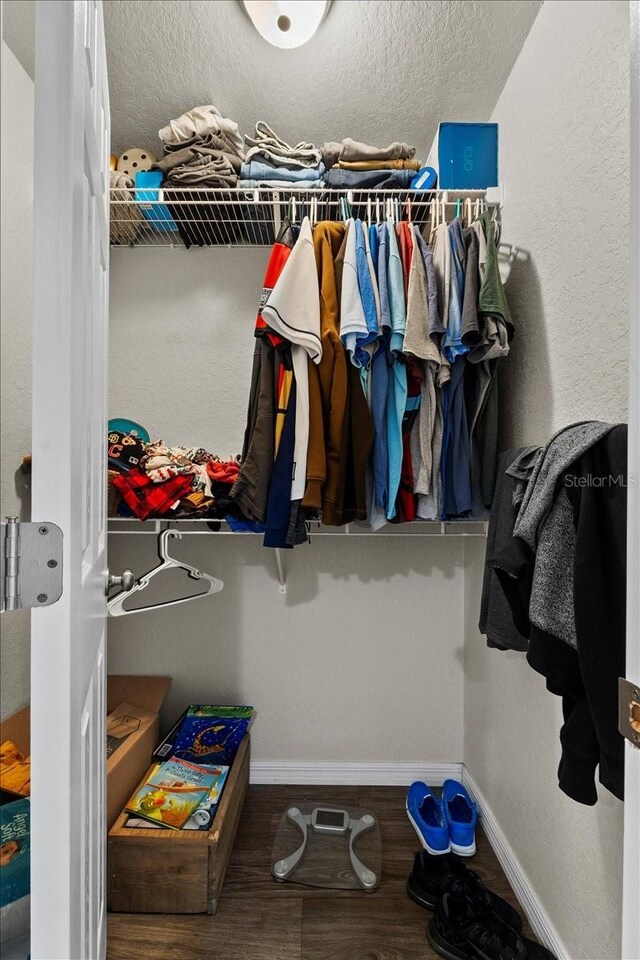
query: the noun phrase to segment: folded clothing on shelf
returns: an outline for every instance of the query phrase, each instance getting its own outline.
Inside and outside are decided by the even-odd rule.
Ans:
[[[317,168],[322,160],[322,153],[311,143],[301,142],[292,147],[281,138],[263,121],[256,122],[255,137],[246,136],[245,141],[248,147],[246,157],[247,163],[254,160],[265,161],[275,166],[283,166],[292,169]]]
[[[324,180],[326,187],[337,189],[385,189],[389,190],[396,189],[408,189],[414,176],[415,171],[408,169],[396,169],[356,170],[346,169],[334,166],[325,173]]]
[[[233,152],[243,157],[243,139],[237,123],[230,119],[223,117],[219,110],[212,104],[195,107],[181,115],[159,131],[159,136],[167,149],[172,145],[181,145],[195,137],[204,137],[209,134],[215,134],[221,136],[233,146]]]
[[[255,180],[301,182],[310,182],[322,180],[325,172],[324,164],[320,163],[313,167],[289,167],[274,163],[268,160],[255,157],[242,165],[240,173],[243,180],[251,179]]]
[[[340,142],[329,142],[324,144],[322,155],[327,172],[325,176],[325,183],[327,187],[338,189],[407,189],[420,166],[419,162],[415,157],[415,148],[403,142],[394,142],[385,147],[377,147],[346,138]]]
[[[359,171],[376,170],[398,170],[403,169],[417,171],[421,168],[418,160],[412,159],[395,159],[393,160],[368,160],[348,161],[338,160],[334,166],[341,169],[355,170]]]
[[[304,180],[269,180],[247,179],[240,179],[238,182],[238,189],[252,190],[259,189],[282,190],[298,190],[303,191],[311,189],[321,189],[325,187],[325,183],[324,179]]]
[[[202,139],[193,138],[187,145],[167,152],[163,158],[154,164],[154,168],[165,174],[167,185],[203,186],[223,188],[235,188],[242,163],[240,156],[219,148],[214,142],[219,139],[209,135]]]
[[[261,187],[276,189],[286,189],[298,186],[311,189],[321,188],[324,184],[325,167],[322,161],[321,151],[312,144],[304,141],[292,146],[282,139],[263,121],[256,123],[255,136],[245,138],[248,149],[241,169],[239,186],[244,189],[255,189]]]
[[[213,105],[194,108],[158,132],[165,146],[164,156],[153,165],[154,169],[163,173],[168,187],[178,187],[235,188],[244,158],[242,137],[235,122],[222,116]]]
[[[347,138],[339,142],[328,142],[324,144],[322,151],[322,159],[326,167],[330,168],[337,163],[374,162],[382,164],[388,161],[407,160],[415,160],[416,148],[402,142],[394,142],[385,147],[376,147]]]

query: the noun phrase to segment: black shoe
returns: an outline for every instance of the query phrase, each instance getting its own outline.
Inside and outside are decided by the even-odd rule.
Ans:
[[[522,936],[502,923],[497,922],[490,912],[479,910],[466,898],[444,893],[436,911],[427,928],[427,938],[438,954],[447,960],[555,960],[552,954],[543,946]]]
[[[498,920],[519,933],[522,929],[522,919],[516,910],[505,900],[487,889],[478,875],[467,867],[458,857],[448,855],[432,856],[426,851],[421,851],[415,857],[413,870],[407,881],[407,894],[419,905],[429,910],[434,910],[445,893],[466,897],[479,907],[493,911]]]

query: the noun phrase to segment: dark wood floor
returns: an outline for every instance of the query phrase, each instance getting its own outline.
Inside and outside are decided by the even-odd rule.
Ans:
[[[426,941],[425,928],[430,915],[407,898],[404,886],[419,844],[405,813],[405,788],[393,787],[335,787],[251,786],[242,816],[219,909],[215,916],[180,916],[111,914],[108,921],[108,960],[432,960],[436,955]],[[374,893],[312,889],[273,880],[270,873],[271,846],[280,817],[287,804],[306,800],[354,806],[371,811],[379,818],[383,849],[383,872],[381,884]],[[483,878],[489,887],[518,907],[517,901],[482,830],[478,830],[478,851],[469,863]],[[532,935],[525,923],[525,934]]]

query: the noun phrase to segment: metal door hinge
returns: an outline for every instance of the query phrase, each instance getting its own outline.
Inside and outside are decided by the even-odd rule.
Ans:
[[[8,517],[6,522],[0,523],[0,613],[16,610],[47,606],[56,602],[62,594],[63,534],[59,527],[49,522],[20,522],[16,517]]]
[[[619,732],[636,747],[640,747],[640,684],[635,684],[624,678],[619,678]]]

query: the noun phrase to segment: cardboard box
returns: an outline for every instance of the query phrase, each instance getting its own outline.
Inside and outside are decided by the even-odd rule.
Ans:
[[[107,731],[107,741],[110,752],[107,761],[107,829],[111,827],[149,766],[151,757],[159,738],[159,712],[172,680],[166,677],[112,675],[107,678],[107,713],[111,722]]]
[[[112,742],[112,751],[107,762],[107,830],[112,825],[151,762],[151,756],[159,740],[159,711],[169,689],[171,678],[165,677],[112,675],[107,677],[107,715],[111,714],[121,705],[127,705],[130,709],[132,725],[136,727],[128,736],[116,738],[122,741],[119,745]],[[26,707],[0,723],[0,743],[10,739],[26,757],[30,754],[30,709]]]
[[[107,762],[107,830],[112,826],[136,786],[144,776],[159,738],[159,712],[172,680],[166,677],[134,676],[113,676],[107,677],[107,714],[112,715],[107,737],[109,755]],[[2,907],[0,926],[3,958],[10,946],[18,950],[10,956],[22,956],[21,947],[28,943],[30,897],[27,895]],[[26,707],[15,714],[0,722],[0,743],[10,739],[24,756],[30,756],[30,708]],[[14,941],[14,937],[26,937],[25,941]],[[16,797],[17,804],[26,802]]]

